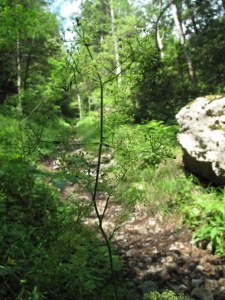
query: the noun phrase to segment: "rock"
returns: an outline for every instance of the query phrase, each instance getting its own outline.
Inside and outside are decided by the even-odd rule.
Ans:
[[[205,278],[204,285],[205,288],[209,290],[214,290],[218,287],[218,283],[217,280],[209,279],[210,278]]]
[[[173,256],[167,256],[166,258],[166,262],[170,263],[174,261],[174,260]]]
[[[152,292],[157,291],[157,288],[155,282],[154,282],[150,280],[148,281],[146,281],[142,283],[139,287],[142,291],[143,295],[144,294],[148,293],[152,291]]]
[[[145,265],[141,262],[137,262],[139,263],[137,264],[140,269],[141,267],[141,270],[144,266]]]
[[[146,227],[140,226],[139,227],[135,227],[136,230],[138,234],[143,235],[149,234],[148,233],[148,229],[147,231]]]
[[[197,287],[192,290],[191,297],[192,297],[197,300],[214,300],[213,294],[208,290],[202,287]]]
[[[191,285],[194,286],[199,286],[203,283],[203,279],[201,278],[197,279],[192,279],[191,281]]]
[[[185,167],[187,170],[196,175],[206,179],[218,185],[225,185],[225,158],[224,154],[225,142],[225,95],[220,95],[214,96],[209,96],[198,98],[181,109],[176,118],[180,127],[177,138],[183,150],[183,159]]]
[[[218,284],[221,286],[224,286],[225,288],[225,278],[221,278],[218,280]]]

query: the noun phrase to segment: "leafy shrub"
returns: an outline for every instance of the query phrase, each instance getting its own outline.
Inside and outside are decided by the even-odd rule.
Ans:
[[[149,294],[145,294],[144,299],[145,300],[149,299],[150,300],[187,300],[192,299],[188,297],[181,293],[178,295],[177,295],[172,291],[167,290],[162,293],[156,292],[150,292]]]
[[[12,152],[16,150],[13,149],[17,149],[17,153],[22,153],[22,145],[19,132],[18,124],[16,120],[9,117],[8,116],[6,117],[1,114],[0,115],[0,141],[1,139],[0,148],[0,157],[4,155],[12,154]]]
[[[176,137],[179,127],[178,125],[167,125],[162,121],[153,120],[145,124],[141,125],[137,125],[137,127],[149,134],[153,134],[157,136],[158,138],[163,139],[163,141],[171,146],[177,146],[178,144]]]
[[[211,243],[213,247],[212,251],[216,254],[221,255],[225,254],[225,217],[225,206],[224,201],[221,201],[218,196],[213,193],[203,195],[194,199],[191,204],[185,206],[183,210],[185,214],[185,220],[194,231],[193,235],[194,239],[197,244],[202,241],[204,241],[208,244]]]
[[[2,168],[0,174],[0,241],[1,245],[0,252],[0,299],[7,299],[46,299],[84,299],[108,299],[113,298],[113,287],[107,248],[97,238],[94,230],[78,225],[80,207],[78,203],[60,202],[59,194],[53,184],[62,191],[65,186],[65,174],[52,174],[39,170],[23,161],[19,155],[11,155],[10,159],[2,161]],[[120,284],[119,276],[121,267],[117,255],[113,255],[114,268],[117,274],[119,299],[126,299],[127,294],[127,290],[131,283]]]

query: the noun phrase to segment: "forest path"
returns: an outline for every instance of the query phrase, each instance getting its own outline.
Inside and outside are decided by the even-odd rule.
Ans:
[[[113,242],[122,262],[123,277],[129,278],[134,282],[137,293],[142,294],[151,290],[163,291],[169,289],[175,292],[181,292],[190,296],[194,289],[198,291],[198,287],[204,287],[212,292],[213,298],[208,297],[204,299],[225,300],[225,260],[216,256],[211,255],[206,251],[198,248],[193,244],[192,233],[185,224],[181,225],[178,216],[168,215],[163,218],[159,215],[151,216],[137,206],[136,205],[133,218],[118,230]],[[115,225],[115,215],[122,210],[122,206],[112,198],[109,203],[109,206],[103,222],[103,226],[106,230],[110,230]],[[71,201],[77,201],[83,199],[90,201],[90,195],[85,192],[79,192],[76,185],[68,185],[63,194],[63,198],[73,195]],[[100,190],[97,194],[97,203],[100,214],[103,210],[107,195]],[[98,221],[94,212],[85,221],[86,224],[91,225]],[[52,170],[54,164],[51,160],[44,163],[44,169]]]

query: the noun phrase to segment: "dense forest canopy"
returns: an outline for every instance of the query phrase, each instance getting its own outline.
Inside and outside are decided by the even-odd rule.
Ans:
[[[123,40],[128,38],[135,34],[140,43],[148,37],[151,41],[142,52],[132,57],[133,70],[138,76],[132,84],[132,91],[125,104],[137,122],[155,119],[173,123],[175,114],[182,106],[195,97],[201,95],[224,92],[224,25],[224,16],[225,12],[224,1],[144,1],[82,1],[78,12],[71,12],[71,22],[76,23],[76,18],[97,22],[99,27],[96,32],[95,53],[99,52],[97,44],[104,40],[104,51],[113,54],[118,63],[117,73],[120,67],[120,46]],[[67,94],[63,89],[62,77],[60,79],[62,58],[65,54],[68,44],[62,44],[62,26],[57,15],[51,12],[47,2],[41,1],[1,1],[0,5],[1,39],[0,48],[1,54],[0,103],[12,109],[17,107],[21,114],[27,114],[35,108],[43,112],[52,111],[65,117],[78,117],[98,108],[95,86],[86,86],[85,82],[79,85],[79,89],[74,88]]]

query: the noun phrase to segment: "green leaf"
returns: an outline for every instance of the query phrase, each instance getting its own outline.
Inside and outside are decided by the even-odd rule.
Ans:
[[[57,207],[57,211],[61,212],[65,211],[65,207],[63,206],[59,206],[61,207]]]
[[[10,274],[11,272],[12,274],[11,269],[3,267],[5,266],[0,266],[0,276],[5,276]]]
[[[63,192],[65,188],[66,184],[65,180],[64,180],[60,178],[52,178],[51,180],[54,186],[55,186],[59,189],[60,189],[61,192]]]
[[[217,233],[217,228],[214,227],[211,231],[210,233],[210,237],[212,240],[216,237]]]
[[[73,184],[78,182],[78,176],[69,174],[66,174],[65,179],[66,177],[66,181],[67,180],[73,183]]]

